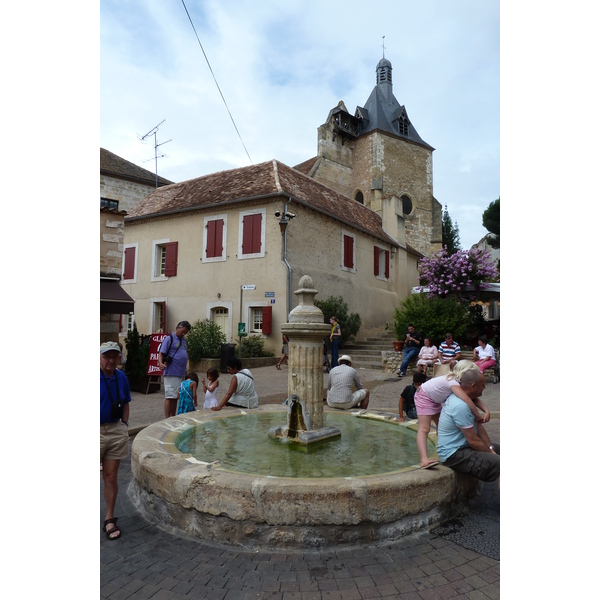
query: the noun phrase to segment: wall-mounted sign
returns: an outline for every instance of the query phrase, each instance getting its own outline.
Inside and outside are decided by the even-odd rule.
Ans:
[[[274,298],[275,296],[275,292],[265,292],[265,297],[270,298]]]

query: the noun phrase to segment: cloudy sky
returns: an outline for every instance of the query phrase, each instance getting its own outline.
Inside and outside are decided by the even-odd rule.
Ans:
[[[100,0],[100,145],[120,156],[154,172],[154,135],[143,142],[139,139],[163,121],[157,132],[159,174],[176,182],[217,171],[258,163],[275,158],[291,167],[317,154],[317,128],[325,121],[329,111],[342,99],[350,112],[364,105],[375,84],[375,68],[384,51],[393,66],[394,93],[422,138],[434,148],[434,195],[458,223],[462,247],[468,248],[486,234],[480,215],[500,193],[499,90],[500,32],[499,1],[470,0],[417,2],[405,0],[348,1],[341,3],[318,0]]]

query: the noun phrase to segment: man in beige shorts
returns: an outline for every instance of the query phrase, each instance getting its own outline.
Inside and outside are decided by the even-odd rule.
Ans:
[[[329,374],[329,380],[327,394],[327,403],[330,407],[338,409],[349,409],[358,406],[359,408],[366,409],[369,402],[369,390],[365,389],[362,384],[355,369],[351,367],[351,358],[347,355],[343,355],[338,359],[339,365],[331,370]],[[356,391],[352,392],[354,387],[356,387]]]
[[[121,535],[114,512],[118,490],[118,472],[120,461],[128,456],[128,433],[129,403],[131,399],[130,390],[127,378],[123,372],[116,368],[121,359],[121,351],[119,345],[115,342],[105,342],[100,347],[100,456],[104,486],[104,496],[106,507],[106,515],[103,527],[108,540],[117,540]]]

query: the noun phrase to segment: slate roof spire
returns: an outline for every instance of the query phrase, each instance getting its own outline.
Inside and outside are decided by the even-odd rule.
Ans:
[[[433,150],[418,134],[408,117],[405,107],[400,105],[393,93],[392,76],[392,64],[388,59],[382,58],[376,66],[376,85],[364,106],[357,108],[355,116],[362,119],[360,134],[368,133],[377,129],[407,138]]]

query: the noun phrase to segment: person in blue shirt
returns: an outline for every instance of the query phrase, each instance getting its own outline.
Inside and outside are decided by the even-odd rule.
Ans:
[[[178,323],[174,332],[164,339],[160,347],[158,357],[158,367],[163,373],[163,382],[165,393],[165,401],[164,405],[165,419],[176,415],[178,395],[179,388],[186,374],[188,358],[187,351],[187,342],[185,337],[192,327],[188,321],[182,321]]]
[[[482,423],[475,421],[475,416],[466,403],[453,393],[447,399],[440,414],[437,432],[437,451],[440,462],[446,466],[458,471],[470,474],[486,482],[498,480],[500,486],[500,444],[492,443]],[[481,395],[485,387],[485,376],[478,370],[473,369],[465,372],[460,381],[460,387],[466,393],[468,397],[474,400]]]
[[[118,490],[118,471],[121,460],[127,457],[129,452],[128,439],[129,404],[131,400],[130,390],[127,378],[123,372],[116,368],[121,359],[121,350],[117,342],[105,342],[100,347],[100,457],[104,487],[104,496],[106,507],[106,515],[103,528],[109,541],[118,539],[121,535],[114,512]]]

